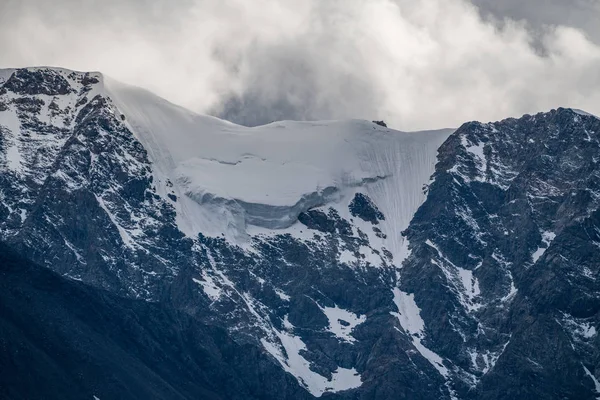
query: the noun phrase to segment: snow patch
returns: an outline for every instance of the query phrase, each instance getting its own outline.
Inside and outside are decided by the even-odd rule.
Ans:
[[[364,261],[368,262],[369,263],[373,266],[381,266],[383,263],[380,255],[376,254],[371,247],[366,246],[362,245],[363,246],[360,246],[358,251],[363,257]]]
[[[544,245],[543,247],[539,247],[532,255],[532,259],[535,264],[539,259],[545,252],[555,238],[556,236],[557,235],[553,232],[546,231],[542,233],[542,241]]]
[[[426,244],[435,250],[440,261],[431,258],[431,263],[439,267],[444,274],[447,280],[453,287],[457,295],[460,302],[467,311],[473,311],[478,309],[482,306],[477,302],[477,298],[480,294],[479,280],[473,275],[473,271],[462,268],[457,266],[449,260],[431,240],[427,239]]]
[[[425,326],[424,322],[420,316],[420,311],[414,299],[414,294],[408,294],[395,287],[393,290],[394,298],[394,302],[398,310],[398,313],[393,313],[399,320],[401,326],[406,332],[412,335],[421,335]]]
[[[461,138],[461,143],[463,146],[472,156],[478,171],[478,175],[477,180],[485,181],[485,175],[488,168],[488,162],[487,158],[484,153],[485,143],[481,142],[477,144],[470,144],[464,134]]]
[[[465,293],[471,302],[476,296],[480,295],[480,290],[479,283],[478,279],[473,276],[473,271],[457,267],[457,270],[463,286],[465,290]]]
[[[585,111],[578,109],[574,109],[573,107],[571,110],[575,113],[579,115],[584,116],[598,118],[598,117]]]
[[[334,393],[360,387],[363,383],[360,374],[353,368],[350,369],[338,367],[332,374],[331,380],[315,372],[310,369],[310,362],[301,355],[302,351],[307,351],[306,345],[301,338],[290,333],[293,327],[288,320],[287,324],[283,321],[286,326],[287,332],[282,332],[275,329],[275,334],[279,340],[282,348],[264,339],[260,339],[263,346],[281,365],[285,371],[296,377],[300,384],[308,390],[314,397],[320,397],[323,393],[328,392]]]
[[[23,159],[19,147],[19,142],[18,138],[21,133],[21,124],[16,112],[13,110],[7,110],[7,112],[0,112],[0,133],[7,142],[6,154],[5,155],[8,169],[17,173],[21,171]]]
[[[285,292],[280,289],[275,289],[275,292],[280,299],[286,301],[290,301],[291,297],[285,293]]]
[[[19,171],[21,168],[22,158],[17,144],[15,143],[7,149],[7,156],[6,154],[9,169],[13,171]]]
[[[95,195],[96,199],[100,206],[105,212],[111,221],[113,225],[117,228],[122,241],[125,245],[131,249],[134,249],[134,242],[130,235],[120,224],[117,220],[113,213],[109,210],[101,196]]]
[[[566,313],[563,313],[561,326],[567,329],[567,330],[575,340],[582,340],[580,339],[588,340],[592,338],[597,335],[597,329],[590,322],[585,320],[577,319]]]
[[[585,326],[584,326],[581,332],[583,337],[584,337],[587,339],[589,339],[597,335],[597,331],[595,327],[588,324]]]
[[[514,279],[511,271],[509,269],[507,272],[510,282],[510,286],[508,294],[502,298],[501,297],[501,302],[505,302],[513,299],[516,294],[518,291],[514,283]]]
[[[26,209],[20,209],[19,211],[19,215],[21,219],[21,223],[24,223],[27,217],[28,213]]]
[[[283,325],[285,329],[289,331],[293,331],[294,327],[290,322],[288,316],[289,315],[285,315],[283,322]]]
[[[318,306],[327,317],[329,322],[328,330],[340,339],[346,342],[351,343],[355,342],[356,340],[351,334],[354,328],[366,321],[366,315],[358,315],[346,310],[342,309],[337,306],[333,307],[324,307]]]
[[[482,354],[484,363],[484,367],[482,371],[485,375],[486,374],[493,369],[501,355],[503,354],[510,342],[510,339],[503,345],[501,350],[496,352],[488,351]]]
[[[357,259],[354,254],[354,253],[346,249],[345,249],[340,252],[338,259],[339,263],[344,263],[350,265],[351,265],[357,261]]]
[[[512,300],[518,291],[514,283],[514,278],[510,269],[511,263],[506,261],[503,256],[498,254],[495,251],[492,255],[492,258],[497,262],[504,268],[510,282],[509,292],[505,296],[500,299],[501,302],[504,302]]]
[[[202,276],[202,280],[194,278],[192,278],[193,281],[201,286],[204,292],[212,301],[216,301],[220,299],[222,295],[222,290],[215,282],[213,278],[204,271],[203,270]]]
[[[503,345],[501,349],[494,351],[487,350],[480,352],[476,349],[472,348],[467,350],[472,364],[474,368],[480,371],[485,375],[486,374],[493,369],[501,355],[503,354],[507,347],[510,342],[510,337],[507,342]],[[536,362],[528,358],[529,361],[539,366],[541,366]],[[475,382],[479,380],[479,378],[475,376]]]
[[[420,316],[420,310],[414,299],[414,294],[408,294],[403,292],[397,288],[393,288],[394,301],[399,313],[391,312],[391,314],[397,317],[401,326],[410,336],[415,347],[423,357],[429,361],[434,368],[443,376],[447,378],[449,374],[448,368],[443,365],[443,360],[440,356],[423,345],[422,340],[424,337],[424,332],[425,326],[424,322]]]
[[[595,388],[595,392],[600,395],[600,383],[597,378],[593,375],[589,369],[582,364],[582,366],[587,376],[591,378],[594,384]],[[596,400],[600,400],[600,396],[596,398],[598,399]]]
[[[85,265],[87,262],[76,247],[69,241],[65,238],[63,237],[64,244],[72,251],[76,258],[78,262]]]
[[[310,369],[310,362],[303,357],[301,353],[308,350],[306,345],[300,337],[293,334],[294,328],[286,315],[283,320],[282,324],[285,330],[281,331],[272,325],[269,316],[264,316],[260,314],[267,308],[248,293],[239,291],[231,280],[221,271],[214,269],[215,278],[223,284],[222,289],[226,286],[232,290],[232,294],[238,295],[248,309],[249,313],[255,320],[255,326],[264,332],[265,337],[261,338],[261,344],[279,363],[285,371],[293,375],[303,387],[316,397],[320,397],[324,392],[337,392],[356,388],[362,385],[361,377],[354,368],[350,369],[339,367],[332,373],[331,380]],[[199,284],[208,288],[209,293],[214,290],[213,295],[217,295],[216,289],[202,282],[209,282],[205,274],[202,280],[193,280]],[[213,265],[212,257],[209,252],[209,259]]]

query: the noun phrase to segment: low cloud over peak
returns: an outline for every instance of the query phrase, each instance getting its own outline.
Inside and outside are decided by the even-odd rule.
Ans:
[[[490,120],[563,106],[572,106],[600,114],[600,49],[593,21],[598,19],[598,7],[584,0],[567,5],[549,0],[530,2],[544,4],[545,13],[531,14],[531,6],[503,1],[503,7],[486,0],[476,0],[476,5],[465,0],[314,0],[298,1],[188,0],[174,5],[164,0],[140,0],[124,3],[113,0],[80,2],[65,0],[53,2],[9,0],[0,5],[0,45],[2,66],[53,65],[82,70],[99,70],[119,80],[146,87],[174,102],[203,113],[210,113],[242,124],[255,125],[282,119],[335,119],[352,118],[383,119],[395,128],[408,130],[454,126],[469,119]]]

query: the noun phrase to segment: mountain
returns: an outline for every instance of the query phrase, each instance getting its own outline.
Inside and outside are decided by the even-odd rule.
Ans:
[[[82,285],[77,287],[108,293],[117,305],[110,310],[117,318],[130,304],[165,309],[179,316],[159,320],[156,335],[168,337],[174,319],[185,318],[187,327],[208,344],[213,336],[231,338],[226,347],[245,353],[223,367],[247,380],[251,371],[241,365],[251,359],[292,379],[298,392],[275,373],[272,380],[256,375],[244,387],[270,385],[259,398],[297,398],[302,391],[307,397],[358,399],[414,399],[595,398],[600,395],[599,314],[600,189],[598,164],[600,120],[579,110],[564,109],[487,124],[468,122],[458,129],[404,133],[368,121],[278,122],[251,129],[187,111],[144,90],[116,82],[98,73],[84,73],[52,68],[0,70],[0,238],[24,257]],[[141,317],[142,328],[125,336],[140,340],[147,334]],[[170,385],[185,398],[192,396],[175,381]],[[207,357],[221,358],[216,350]]]
[[[292,398],[309,398],[296,383],[255,348],[237,345],[223,329],[202,325],[184,313],[165,306],[138,300],[120,298],[110,293],[62,277],[48,269],[29,262],[4,245],[0,245],[0,341],[3,350],[0,354],[0,362],[3,372],[0,376],[0,397],[4,399],[43,398],[82,399],[194,398],[211,399],[249,399],[274,398],[280,395]],[[257,383],[267,379],[272,383],[264,386]]]
[[[405,234],[411,245],[412,255],[403,265],[400,297],[410,304],[420,306],[428,343],[445,360],[453,360],[453,369],[461,373],[464,383],[475,385],[477,398],[594,398],[598,393],[599,340],[596,330],[600,321],[600,288],[598,284],[600,252],[600,171],[598,167],[600,120],[577,110],[559,109],[548,113],[507,120],[491,124],[466,123],[440,147],[436,171],[425,202],[416,214]]]

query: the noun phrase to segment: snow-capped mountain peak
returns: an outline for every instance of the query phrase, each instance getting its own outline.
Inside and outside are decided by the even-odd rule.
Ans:
[[[228,360],[255,398],[411,398],[415,399],[590,398],[597,396],[600,293],[600,213],[600,120],[580,110],[563,109],[491,123],[468,122],[455,131],[400,132],[368,121],[277,122],[251,129],[186,110],[142,89],[122,84],[100,74],[41,67],[0,71],[0,232],[2,240],[30,259],[70,279],[173,310],[191,324],[220,327],[213,340],[221,344],[224,333],[245,350],[244,357],[219,353],[220,346],[207,345],[211,360]],[[162,316],[152,320],[158,331],[173,320]],[[195,372],[178,364],[174,369],[194,379]],[[284,376],[264,384],[275,367]],[[156,352],[137,356],[154,361]]]

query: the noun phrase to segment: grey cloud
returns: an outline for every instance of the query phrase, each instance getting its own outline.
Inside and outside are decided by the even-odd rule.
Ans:
[[[548,26],[564,25],[582,30],[593,42],[600,43],[600,1],[596,0],[539,0],[533,1],[511,0],[472,0],[478,6],[484,16],[492,16],[496,18],[508,18],[526,21],[532,29],[541,30]]]
[[[124,82],[142,86],[198,112],[215,114],[242,124],[255,125],[282,119],[333,119],[352,118],[383,119],[395,127],[406,130],[455,126],[468,119],[490,120],[563,106],[575,106],[600,115],[600,52],[598,30],[598,2],[579,0],[567,3],[557,0],[536,0],[531,2],[474,0],[475,5],[465,0],[253,0],[186,0],[175,3],[166,0],[104,1],[76,1],[6,0],[0,4],[0,66],[54,65],[83,70],[98,70]]]

